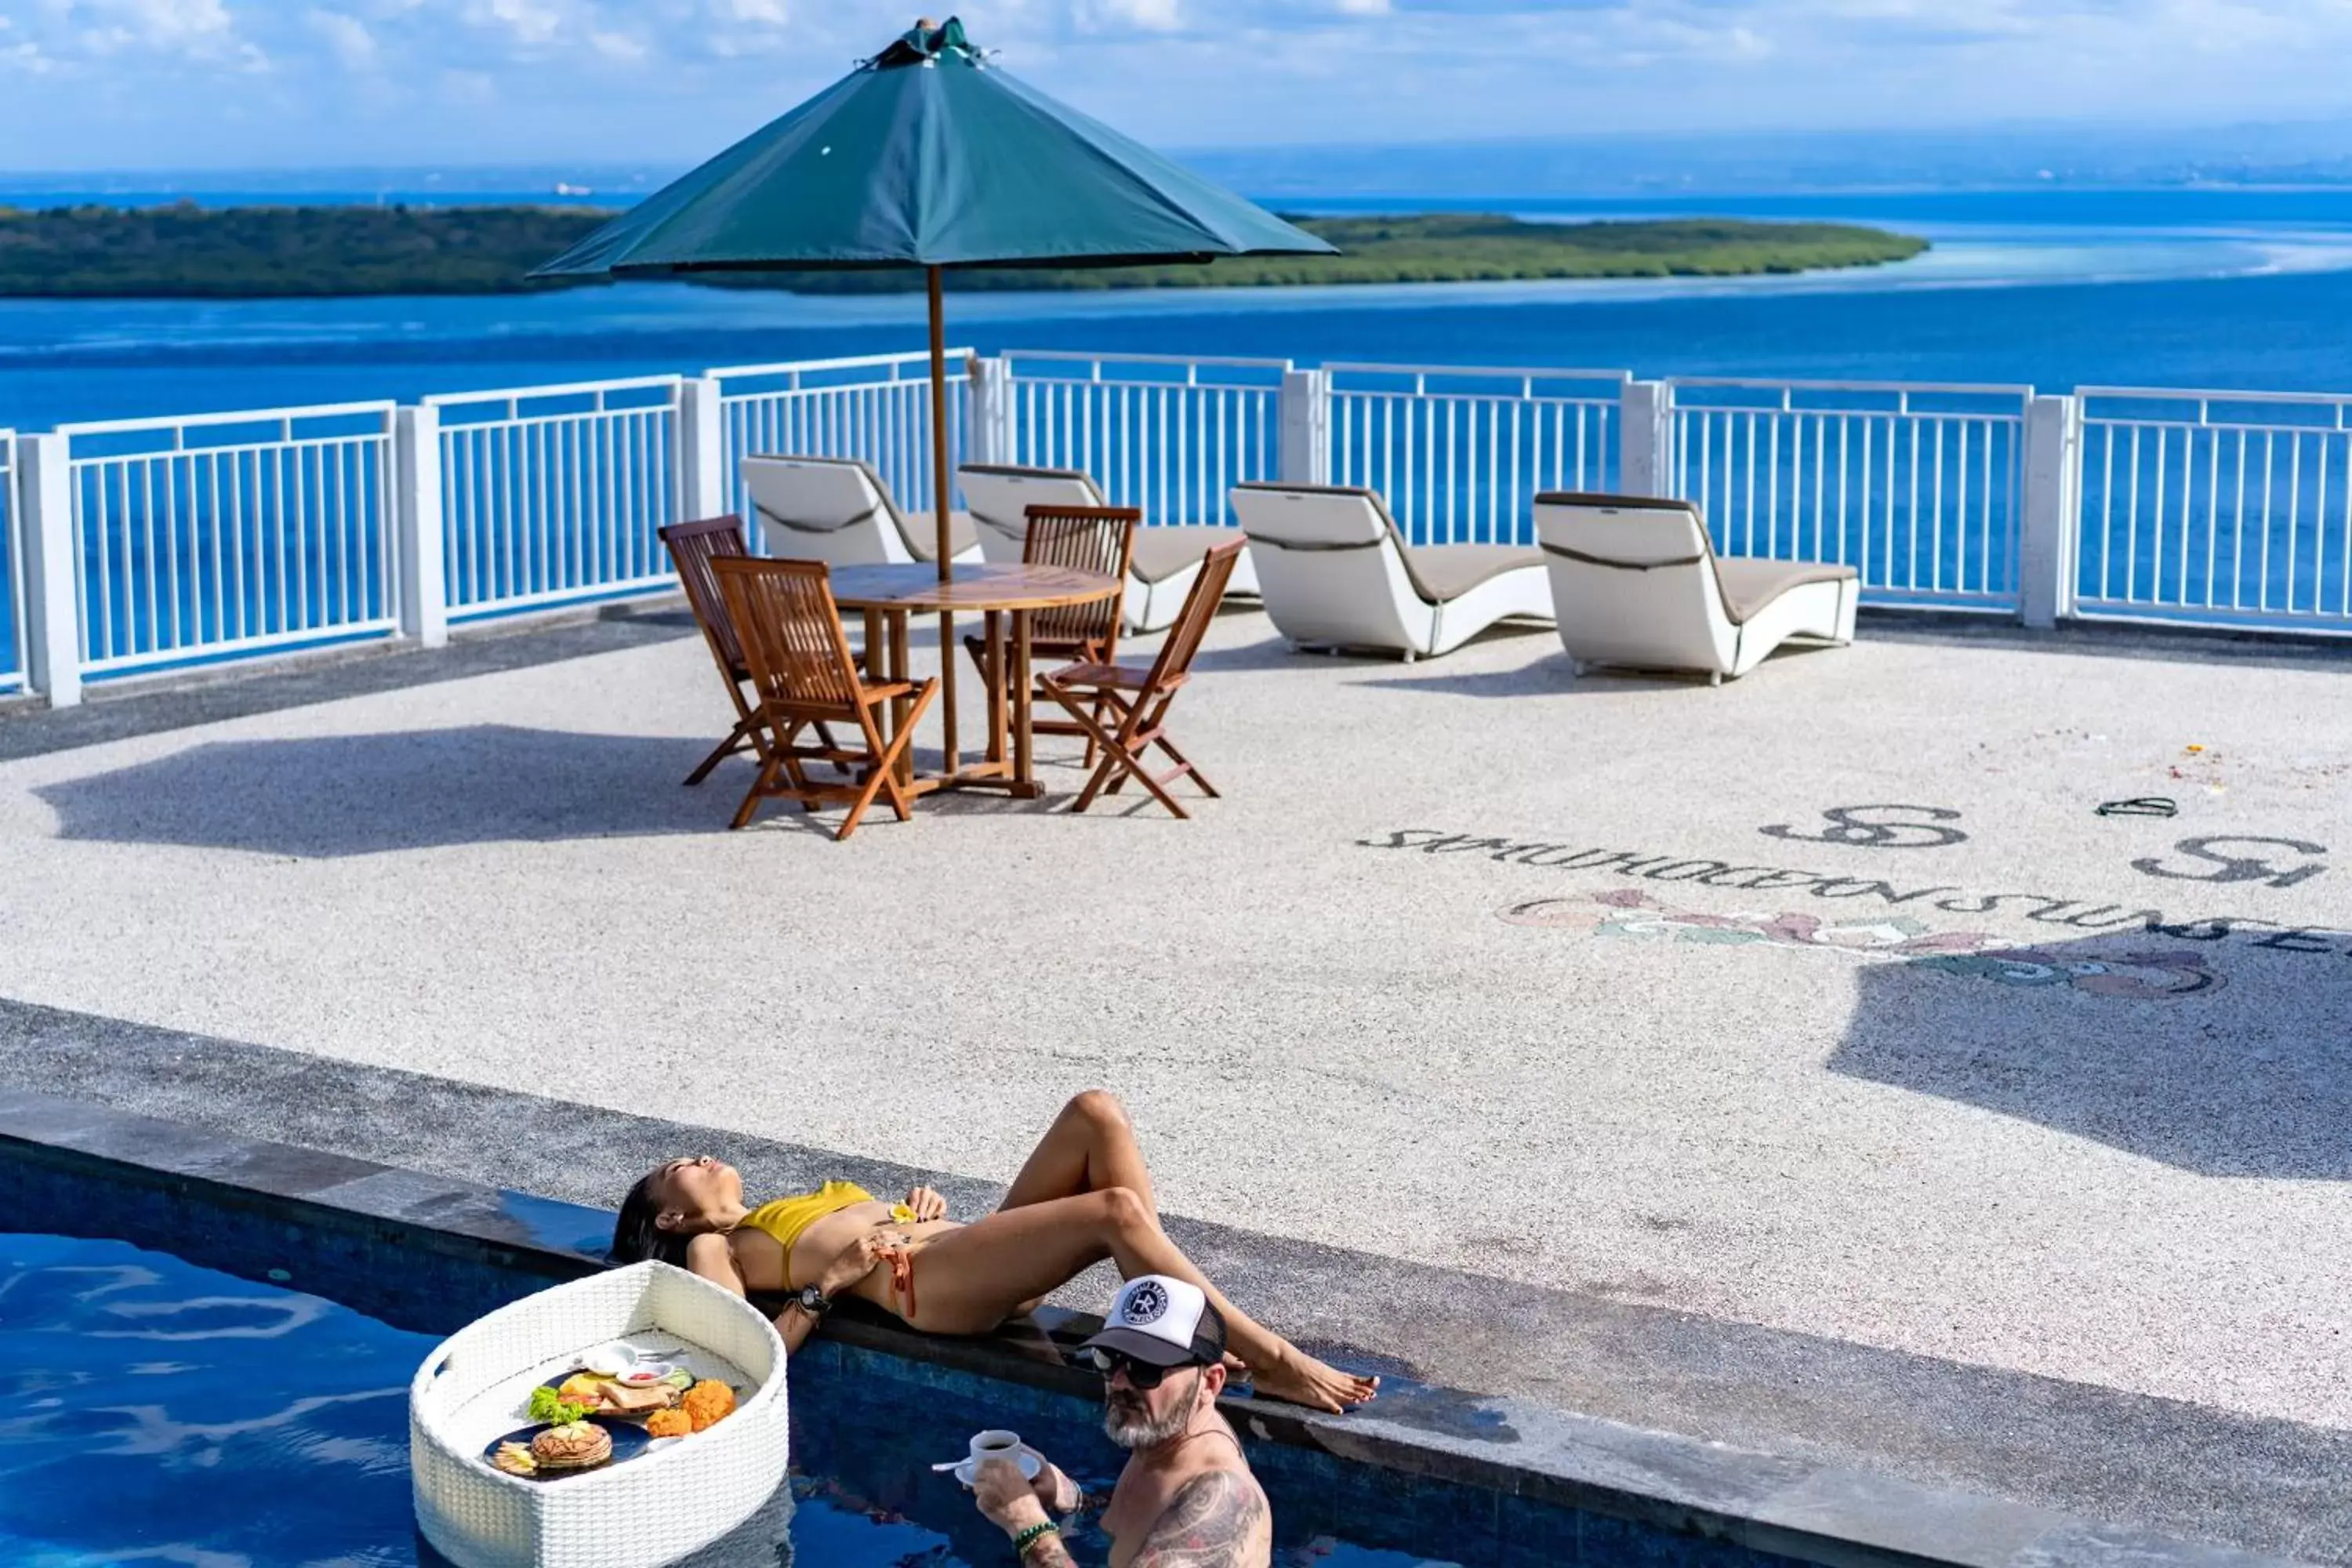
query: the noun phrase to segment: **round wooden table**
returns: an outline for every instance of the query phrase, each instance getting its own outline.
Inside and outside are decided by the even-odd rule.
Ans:
[[[908,617],[914,613],[940,613],[946,767],[939,776],[914,778],[910,761],[902,763],[905,782],[919,794],[943,788],[1001,788],[1020,798],[1035,798],[1045,793],[1034,778],[1032,721],[1031,618],[1035,612],[1086,605],[1114,597],[1123,585],[1113,576],[1066,567],[998,563],[958,564],[944,583],[932,563],[835,566],[829,576],[835,602],[842,611],[864,614],[868,666],[883,681],[908,679]],[[990,648],[1003,647],[1010,622],[1009,667],[1005,681],[989,683],[989,748],[982,761],[961,767],[956,746],[953,616],[959,613],[982,615]],[[887,740],[904,724],[911,701],[892,702]]]

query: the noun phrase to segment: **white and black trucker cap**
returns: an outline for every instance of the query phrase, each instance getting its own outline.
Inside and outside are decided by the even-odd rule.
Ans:
[[[1087,1349],[1099,1348],[1121,1353],[1149,1365],[1171,1369],[1192,1363],[1213,1365],[1223,1360],[1226,1343],[1224,1321],[1201,1289],[1188,1282],[1162,1275],[1142,1275],[1126,1283],[1106,1318],[1104,1330],[1086,1342]]]

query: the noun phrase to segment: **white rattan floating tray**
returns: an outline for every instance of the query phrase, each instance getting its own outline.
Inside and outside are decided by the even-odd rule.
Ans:
[[[645,1262],[551,1289],[495,1311],[452,1336],[425,1359],[411,1387],[411,1443],[415,1514],[424,1537],[460,1568],[659,1568],[717,1541],[760,1509],[786,1478],[788,1442],[785,1351],[772,1324],[745,1300],[666,1263]],[[499,1436],[529,1424],[524,1411],[532,1388],[577,1364],[583,1352],[615,1340],[679,1350],[675,1357],[698,1377],[724,1379],[738,1392],[736,1413],[698,1434],[658,1443],[638,1457],[561,1479],[528,1480],[496,1470],[482,1455]]]

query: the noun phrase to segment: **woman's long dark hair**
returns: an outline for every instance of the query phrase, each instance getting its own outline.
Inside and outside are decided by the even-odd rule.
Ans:
[[[617,1215],[609,1259],[618,1266],[653,1258],[684,1267],[688,1237],[662,1228],[656,1223],[664,1207],[659,1191],[663,1169],[657,1168],[639,1180],[630,1190]]]

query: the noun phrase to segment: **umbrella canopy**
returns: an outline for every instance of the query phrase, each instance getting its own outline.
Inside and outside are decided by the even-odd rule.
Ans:
[[[922,22],[848,76],[601,228],[533,274],[559,277],[918,266],[927,269],[937,571],[943,582],[952,576],[942,270],[950,267],[1197,262],[1238,253],[1336,254],[1334,247],[1182,169],[1099,122],[1060,105],[992,66],[953,18],[940,27]],[[955,659],[941,658],[947,772],[956,773]],[[951,628],[943,618],[940,648],[952,652]]]
[[[921,23],[848,76],[589,236],[532,275],[553,277],[919,266],[929,269],[933,461],[939,572],[946,578],[950,556],[941,268],[975,266],[1113,265],[1192,261],[1244,253],[1336,254],[1334,247],[1006,75],[968,42],[960,20],[937,27]]]
[[[989,63],[954,19],[934,30],[919,26],[835,84],[635,207],[540,269],[536,276],[903,266],[1111,265],[1189,261],[1247,253],[1334,254],[1330,245],[1178,166],[1098,121],[1058,104]]]

